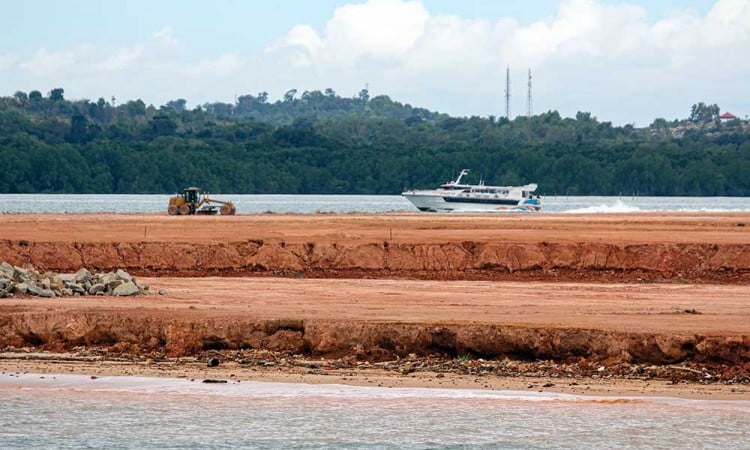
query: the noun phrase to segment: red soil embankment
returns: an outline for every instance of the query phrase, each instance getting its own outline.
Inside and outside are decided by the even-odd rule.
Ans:
[[[462,242],[410,244],[406,243],[320,244],[313,242],[301,244],[255,241],[216,243],[114,242],[33,242],[0,240],[0,259],[19,266],[32,265],[44,270],[74,272],[82,267],[103,272],[120,268],[138,275],[158,276],[265,275],[309,276],[322,278],[405,277],[440,280],[480,279],[493,280],[641,280],[661,281],[668,280],[750,282],[750,246],[742,244],[617,244],[582,242],[578,243],[487,243],[467,241]]]
[[[144,281],[169,289],[167,296],[145,296],[123,300],[106,297],[83,297],[46,299],[28,298],[8,299],[0,303],[0,346],[31,346],[59,351],[81,346],[97,346],[124,353],[157,352],[171,356],[194,355],[211,349],[260,349],[327,357],[351,356],[363,359],[390,359],[410,354],[532,359],[579,360],[659,364],[689,361],[745,367],[750,363],[750,310],[745,286],[697,285],[638,285],[424,281],[414,280],[302,280],[270,278],[157,278]]]
[[[177,276],[238,275],[300,275],[320,277],[415,277],[424,279],[553,280],[676,280],[750,282],[750,232],[744,226],[750,219],[750,214],[696,215],[646,214],[642,215],[597,215],[477,216],[414,214],[374,215],[268,215],[213,217],[174,217],[159,215],[92,215],[0,215],[0,259],[18,265],[31,264],[46,270],[71,271],[83,267],[98,270],[121,268],[140,275]]]

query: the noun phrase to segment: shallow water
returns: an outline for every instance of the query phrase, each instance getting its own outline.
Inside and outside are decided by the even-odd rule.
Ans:
[[[654,448],[750,448],[750,401],[700,401],[659,398],[621,399],[524,392],[361,387],[252,382],[220,384],[205,384],[190,380],[129,377],[103,377],[93,380],[88,377],[69,375],[0,375],[0,397],[4,406],[0,419],[0,448],[36,447],[75,448],[86,447],[131,448],[565,448],[649,447]]]
[[[750,212],[750,198],[744,197],[606,197],[584,196],[557,196],[543,198],[543,213],[618,213],[664,211],[689,212]],[[282,213],[380,213],[394,211],[418,211],[415,207],[401,196],[355,195],[239,195],[216,195],[217,199],[232,200],[237,206],[238,214],[250,214],[267,212]],[[169,195],[117,195],[27,194],[0,194],[0,213],[71,213],[94,212],[143,213],[165,212]]]

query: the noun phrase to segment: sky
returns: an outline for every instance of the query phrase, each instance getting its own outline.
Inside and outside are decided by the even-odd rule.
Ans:
[[[139,98],[157,106],[182,97],[192,106],[214,101],[233,102],[237,96],[267,91],[273,101],[292,88],[299,91],[332,89],[342,96],[354,96],[367,85],[371,95],[388,95],[394,100],[458,116],[504,116],[506,67],[511,73],[511,116],[526,114],[528,70],[532,70],[532,113],[556,110],[568,118],[583,110],[606,122],[646,126],[658,117],[669,119],[688,117],[692,104],[702,101],[744,118],[750,113],[750,0],[565,0],[561,1],[503,0],[317,0],[313,1],[189,0],[46,0],[28,0],[0,3],[6,25],[0,37],[0,95],[63,87],[67,99],[115,98],[117,103]]]

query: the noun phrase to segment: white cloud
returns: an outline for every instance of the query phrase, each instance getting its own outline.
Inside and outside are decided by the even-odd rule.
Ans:
[[[74,65],[76,58],[76,52],[70,50],[66,51],[50,52],[44,49],[40,49],[30,60],[21,63],[20,67],[30,72],[35,75],[47,75],[57,73],[60,71],[68,69]]]
[[[332,17],[327,23],[322,37],[318,32],[308,25],[298,25],[292,28],[288,34],[279,40],[266,51],[270,53],[286,48],[297,49],[306,53],[307,59],[296,59],[295,64],[305,61],[307,65],[322,62],[332,66],[356,64],[360,58],[384,60],[398,59],[403,57],[423,33],[429,16],[421,2],[396,0],[371,0],[363,4],[345,5],[335,10]]]
[[[153,38],[158,41],[161,42],[172,45],[177,44],[177,41],[172,34],[172,28],[169,26],[165,26],[153,34]]]
[[[606,4],[593,0],[567,0],[562,2],[555,16],[522,26],[511,17],[492,21],[430,14],[419,1],[371,0],[363,4],[349,5],[337,9],[320,33],[306,25],[298,25],[267,51],[271,55],[297,50],[302,56],[289,66],[305,79],[302,69],[315,68],[319,77],[345,81],[354,78],[361,85],[369,81],[386,93],[434,108],[461,114],[501,114],[505,67],[512,66],[515,105],[525,104],[525,69],[530,66],[536,74],[536,110],[559,109],[569,115],[578,110],[592,109],[601,118],[624,122],[640,119],[641,123],[656,115],[683,114],[692,102],[732,100],[726,96],[728,85],[737,85],[748,78],[750,67],[744,55],[750,47],[750,0],[719,0],[704,18],[685,11],[650,23],[645,9],[625,3]],[[442,103],[441,98],[464,98],[464,105]],[[720,73],[724,84],[717,88],[713,81]]]
[[[96,66],[101,69],[107,71],[116,71],[125,69],[136,64],[143,54],[143,49],[139,47],[132,48],[123,48],[116,51],[113,55],[105,57],[105,59],[96,63]]]
[[[187,72],[194,76],[228,76],[239,72],[243,67],[245,63],[240,56],[232,54],[225,54],[213,59],[204,59],[194,66],[188,68]]]
[[[30,55],[0,55],[0,69],[14,82],[13,89],[65,87],[68,97],[108,97],[114,93],[120,99],[141,98],[156,105],[181,96],[194,104],[209,101],[231,101],[234,95],[267,91],[277,98],[290,88],[305,90],[333,88],[342,95],[353,95],[369,81],[373,95],[383,93],[403,102],[460,115],[503,115],[505,67],[512,69],[513,112],[524,112],[527,67],[534,71],[535,112],[557,109],[564,115],[574,115],[577,110],[590,111],[603,120],[644,125],[655,117],[685,117],[691,104],[700,101],[715,103],[741,116],[750,112],[743,94],[750,76],[750,0],[718,0],[704,17],[688,10],[673,12],[667,17],[650,18],[644,8],[626,3],[605,3],[595,0],[564,0],[554,15],[523,25],[510,16],[492,20],[433,14],[419,0],[373,0],[338,7],[319,30],[309,24],[294,25],[286,34],[268,39],[271,44],[261,54],[245,55],[218,49],[211,55],[194,55],[176,38],[170,26],[163,27],[146,40],[117,48],[87,45],[56,51],[41,49]]]
[[[311,65],[313,57],[317,55],[322,46],[322,41],[316,30],[309,26],[305,25],[296,25],[283,37],[277,40],[273,45],[266,49],[265,54],[282,54],[284,59],[288,61],[293,67],[306,67]]]

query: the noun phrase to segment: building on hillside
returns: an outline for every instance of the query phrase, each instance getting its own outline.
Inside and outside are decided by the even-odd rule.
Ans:
[[[731,113],[727,112],[725,112],[719,116],[721,123],[724,123],[735,120],[739,120],[736,116]]]

